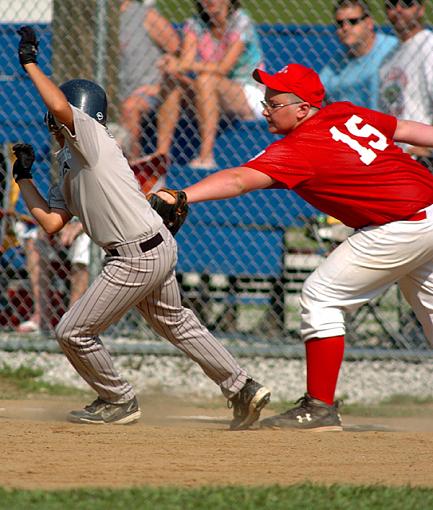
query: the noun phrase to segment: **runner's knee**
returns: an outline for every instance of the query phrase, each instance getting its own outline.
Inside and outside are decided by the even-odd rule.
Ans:
[[[67,313],[61,318],[55,329],[55,335],[58,342],[60,346],[74,346],[83,345],[89,339],[93,338],[93,335],[87,333],[83,328],[78,326],[76,321],[72,320],[67,311]]]

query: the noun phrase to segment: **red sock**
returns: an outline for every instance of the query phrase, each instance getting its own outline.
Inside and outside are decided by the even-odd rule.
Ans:
[[[334,404],[334,397],[340,368],[342,363],[344,352],[344,335],[332,337],[322,338],[314,338],[305,342],[306,352],[307,378],[307,392],[311,397],[322,401],[330,405]]]

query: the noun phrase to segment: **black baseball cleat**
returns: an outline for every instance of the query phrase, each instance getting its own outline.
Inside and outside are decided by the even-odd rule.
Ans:
[[[261,410],[269,403],[271,394],[270,390],[269,390],[249,377],[247,380],[245,385],[235,396],[228,400],[228,407],[233,409],[233,419],[230,424],[230,430],[243,430],[248,428],[259,419]]]
[[[312,398],[307,393],[294,403],[299,405],[281,414],[264,419],[259,424],[260,428],[283,429],[291,429],[315,431],[342,431],[342,421],[338,409],[339,403],[337,402],[333,405],[329,405],[319,400]]]
[[[140,418],[141,414],[137,399],[136,397],[125,403],[119,404],[113,404],[105,401],[98,397],[95,401],[90,404],[85,406],[83,410],[71,411],[67,417],[68,421],[75,423],[96,424],[129,424],[135,422]]]

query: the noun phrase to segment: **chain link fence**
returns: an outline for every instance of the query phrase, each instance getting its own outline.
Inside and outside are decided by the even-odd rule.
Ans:
[[[232,78],[235,94],[228,88],[216,104],[209,93],[208,110],[215,111],[215,136],[205,140],[212,130],[204,123],[198,89],[191,96],[190,85],[198,78],[196,73],[185,74],[181,97],[174,108],[167,102],[173,89],[164,71],[175,62],[185,39],[187,20],[198,13],[196,2],[186,0],[130,2],[115,0],[0,0],[0,40],[3,51],[0,57],[0,185],[1,218],[0,329],[5,336],[28,333],[50,335],[60,317],[99,269],[100,252],[81,239],[81,255],[72,235],[48,237],[37,228],[28,213],[11,178],[12,144],[19,142],[33,143],[36,152],[35,179],[43,196],[57,175],[52,156],[57,149],[44,124],[44,107],[17,60],[18,28],[23,24],[34,25],[40,39],[39,63],[58,83],[77,77],[95,80],[106,88],[110,100],[109,127],[122,145],[144,190],[165,182],[170,187],[183,187],[220,168],[236,166],[257,154],[274,139],[256,107],[259,97],[246,76],[258,65],[273,73],[289,62],[300,62],[322,73],[325,67],[337,68],[349,60],[347,49],[340,41],[332,1],[258,0],[242,1],[241,36],[252,52]],[[261,346],[267,352],[285,353],[290,346],[299,346],[299,294],[303,281],[333,247],[350,234],[350,229],[313,209],[293,193],[275,190],[258,192],[234,200],[194,205],[186,224],[177,237],[179,245],[178,277],[186,306],[193,308],[210,329],[246,354]],[[428,355],[430,348],[417,321],[395,285],[381,297],[348,317],[348,347],[376,352],[414,351]],[[116,339],[139,339],[144,343],[157,340],[138,315],[131,312],[107,333]],[[385,18],[384,2],[371,0],[370,5],[376,34],[392,35],[392,28]],[[365,68],[354,81],[356,90],[369,98],[378,83],[364,80]],[[167,47],[154,49],[148,38],[155,33]],[[155,9],[169,21],[174,35],[161,25]],[[177,122],[170,137],[163,131],[174,118]],[[426,1],[426,23],[432,21],[431,3]],[[228,38],[222,59],[235,43]],[[250,108],[240,108],[241,93]],[[163,56],[165,68],[154,63]],[[351,26],[361,23],[352,16]]]

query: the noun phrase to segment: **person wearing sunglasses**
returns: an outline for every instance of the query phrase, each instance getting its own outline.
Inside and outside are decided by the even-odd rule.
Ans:
[[[379,71],[383,61],[398,45],[398,39],[394,36],[376,32],[374,21],[371,16],[368,3],[362,0],[338,0],[334,5],[334,13],[337,36],[342,46],[340,50],[320,72],[320,77],[327,91],[326,102],[347,100],[368,108],[377,109],[379,97]]]
[[[385,6],[386,14],[400,41],[400,45],[397,51],[385,62],[381,71],[380,108],[383,112],[406,119],[419,121],[431,125],[433,124],[433,32],[425,28],[423,21],[425,6],[423,0],[385,0]],[[433,154],[431,147],[421,147],[405,144],[402,147],[433,172]]]

